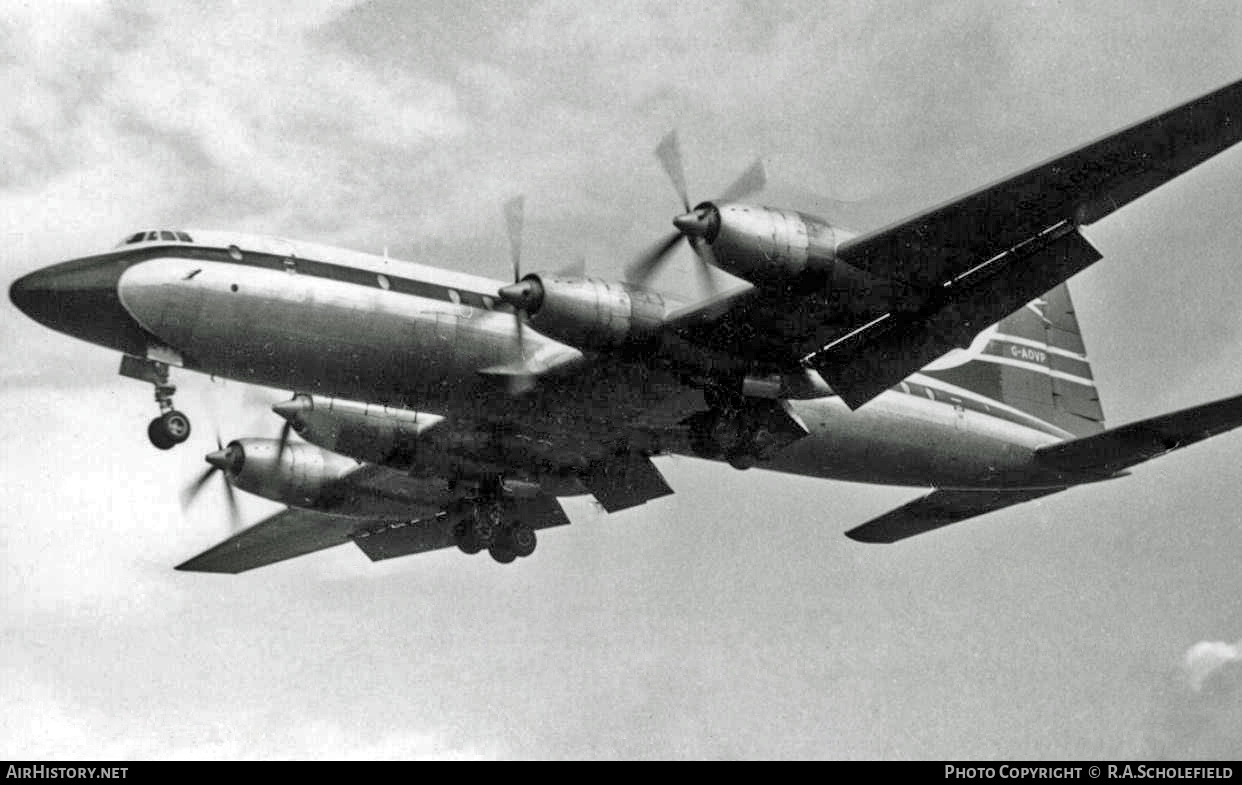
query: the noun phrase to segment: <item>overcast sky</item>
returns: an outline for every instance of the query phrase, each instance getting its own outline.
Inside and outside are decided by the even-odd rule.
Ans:
[[[581,498],[565,504],[575,525],[543,535],[537,555],[507,567],[448,551],[374,565],[349,546],[235,577],[173,572],[172,566],[228,535],[217,492],[183,515],[177,497],[220,431],[226,437],[275,434],[279,423],[262,405],[283,396],[179,373],[179,404],[196,422],[190,443],[164,454],[146,444],[151,388],[116,376],[118,355],[42,329],[5,300],[0,325],[0,446],[6,499],[0,522],[0,757],[622,757],[1007,758],[1236,756],[1242,736],[1242,486],[1237,480],[1242,435],[1227,435],[1139,469],[1131,479],[1069,492],[891,547],[853,544],[841,532],[922,492],[783,477],[684,459],[658,459],[677,495],[609,517]],[[764,202],[817,210],[865,227],[960,193],[1242,76],[1242,7],[1230,2],[714,2],[710,4],[537,2],[44,3],[0,1],[0,271],[5,282],[40,266],[105,249],[133,230],[192,226],[281,233],[504,278],[508,262],[499,205],[515,193],[527,194],[527,266],[554,268],[583,255],[592,274],[611,275],[667,228],[678,202],[650,152],[669,127],[680,129],[692,199],[707,199],[759,155],[773,180]],[[1242,190],[1242,151],[1231,151],[1087,230],[1105,259],[1072,283],[1107,416],[1113,425],[1242,392],[1238,195]],[[673,290],[694,281],[684,257],[661,280]],[[253,522],[277,507],[249,497],[242,508]]]

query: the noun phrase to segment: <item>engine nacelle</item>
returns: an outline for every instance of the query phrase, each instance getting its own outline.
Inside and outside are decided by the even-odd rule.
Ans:
[[[299,393],[291,400],[276,405],[272,408],[281,416],[286,418],[303,439],[328,450],[364,461],[406,469],[410,467],[413,457],[419,450],[419,442],[443,420],[441,416],[400,408]]]
[[[406,471],[413,477],[467,479],[502,475],[506,477],[506,496],[526,496],[533,487],[555,495],[569,495],[582,492],[571,474],[543,470],[557,458],[573,467],[576,463],[563,453],[548,454],[537,441],[508,438],[485,430],[437,427],[445,420],[441,416],[400,408],[307,394],[300,394],[273,407],[308,442],[355,459]],[[515,471],[515,464],[527,467]]]
[[[808,273],[837,277],[863,273],[836,261],[837,247],[854,234],[832,226],[822,219],[799,212],[738,203],[703,203],[698,206],[685,222],[691,233],[702,237],[709,245],[716,265],[734,275],[757,284],[786,281]]]
[[[281,453],[278,440],[259,438],[245,438],[230,442],[226,448],[222,467],[231,483],[243,490],[268,499],[297,507],[312,508],[331,506],[333,485],[359,467],[354,460],[309,444],[287,444]]]
[[[503,298],[530,314],[530,323],[542,333],[570,345],[591,349],[606,349],[628,344],[645,342],[658,336],[666,311],[665,301],[659,294],[623,283],[592,278],[573,278],[554,275],[534,274],[525,277],[518,283],[501,290]]]

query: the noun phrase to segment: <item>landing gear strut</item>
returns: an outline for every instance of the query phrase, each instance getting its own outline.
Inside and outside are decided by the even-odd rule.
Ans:
[[[701,457],[725,460],[736,469],[745,470],[774,455],[786,446],[806,435],[807,429],[780,401],[763,398],[749,398],[743,395],[741,381],[721,379],[703,388],[704,401],[708,408],[689,417],[691,448]]]
[[[125,356],[122,361],[119,374],[151,383],[154,387],[154,398],[161,413],[149,423],[147,431],[150,442],[159,449],[167,450],[187,440],[192,432],[189,417],[174,408],[173,396],[177,388],[169,382],[169,366],[162,362]]]

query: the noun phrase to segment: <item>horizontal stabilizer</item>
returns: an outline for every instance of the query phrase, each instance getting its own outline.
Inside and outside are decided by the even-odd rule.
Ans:
[[[193,558],[177,566],[176,570],[235,574],[348,542],[355,527],[364,523],[355,519],[295,508],[289,508],[246,529]]]
[[[846,532],[846,536],[859,542],[872,543],[891,543],[980,515],[1058,492],[1064,488],[1006,491],[1000,490],[937,490]]]
[[[442,513],[433,517],[406,523],[379,524],[376,528],[359,532],[355,537],[356,545],[373,561],[377,561],[456,546],[452,529],[459,517]],[[515,500],[514,518],[534,529],[539,529],[570,524],[569,520],[555,497],[541,495],[535,498]]]
[[[1107,475],[1230,430],[1242,425],[1242,395],[1144,420],[1075,440],[1047,446],[1037,451],[1037,459],[1044,465],[1070,473]]]
[[[587,489],[609,514],[648,502],[653,499],[672,494],[672,490],[647,456],[635,453],[626,453],[596,464],[590,474],[582,480]]]

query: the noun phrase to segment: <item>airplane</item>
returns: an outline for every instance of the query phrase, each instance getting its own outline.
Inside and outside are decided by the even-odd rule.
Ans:
[[[121,352],[120,374],[152,384],[160,414],[147,427],[151,444],[165,450],[188,440],[191,420],[174,406],[170,367],[294,392],[272,409],[285,421],[278,438],[238,437],[205,456],[209,467],[186,488],[187,501],[220,474],[235,519],[234,486],[287,507],[176,567],[185,571],[238,573],[352,541],[373,561],[453,547],[508,563],[531,555],[542,530],[570,523],[557,498],[590,493],[608,514],[672,494],[651,457],[675,453],[800,476],[932,488],[930,493],[845,532],[857,542],[890,543],[1084,484],[1123,478],[1133,466],[1242,425],[1242,395],[1108,429],[1066,280],[1103,257],[1080,230],[1242,140],[1242,80],[1009,177],[875,231],[855,234],[809,214],[747,202],[767,181],[759,161],[714,200],[691,204],[675,132],[655,150],[682,204],[673,229],[615,279],[588,277],[578,270],[521,274],[522,199],[504,206],[514,280],[493,280],[406,261],[292,240],[214,231],[142,230],[108,251],[34,271],[11,284],[10,300],[46,327]],[[705,279],[706,297],[688,301],[661,292],[648,283],[684,241]],[[710,267],[728,272],[739,284],[716,291]]]

